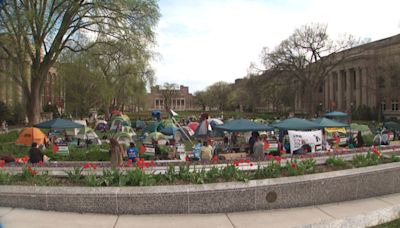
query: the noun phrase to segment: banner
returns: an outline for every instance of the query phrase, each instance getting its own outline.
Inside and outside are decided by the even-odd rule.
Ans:
[[[291,152],[292,153],[297,150],[302,148],[311,148],[311,152],[319,151],[322,150],[322,134],[321,130],[313,131],[293,131],[289,130],[288,132],[290,144],[290,148]]]
[[[337,132],[346,134],[347,133],[345,128],[325,128],[325,130],[328,134],[329,133]]]

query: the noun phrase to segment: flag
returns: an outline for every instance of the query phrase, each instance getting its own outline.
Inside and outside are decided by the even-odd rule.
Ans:
[[[169,112],[172,118],[173,117],[175,117],[179,115],[171,109],[170,108]]]
[[[53,144],[52,149],[53,153],[59,152],[57,151],[59,150],[57,145],[55,144]]]

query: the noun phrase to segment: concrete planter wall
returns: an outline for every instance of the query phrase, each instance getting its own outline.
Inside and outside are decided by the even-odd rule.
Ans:
[[[23,186],[0,186],[0,206],[46,210],[78,212],[106,213],[115,214],[140,214],[203,213],[226,212],[297,207],[358,199],[400,192],[400,163],[391,163],[377,166],[301,176],[251,181],[247,183],[236,182],[200,185],[188,185],[141,187],[45,187]]]

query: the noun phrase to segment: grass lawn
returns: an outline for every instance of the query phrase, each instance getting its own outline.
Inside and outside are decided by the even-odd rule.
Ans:
[[[395,220],[394,220],[390,222],[382,224],[375,226],[371,227],[374,228],[395,228],[400,227],[400,218]]]

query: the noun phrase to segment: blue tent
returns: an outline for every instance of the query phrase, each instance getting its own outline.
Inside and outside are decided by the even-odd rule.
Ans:
[[[63,129],[78,128],[82,128],[85,126],[69,120],[57,118],[49,121],[43,122],[35,125],[33,126],[38,128],[53,129]]]
[[[259,124],[249,120],[245,119],[235,119],[237,120],[232,120],[228,122],[221,125],[217,125],[213,128],[220,130],[231,132],[240,132],[259,131],[271,131],[274,129],[273,128],[267,125]]]
[[[306,130],[319,129],[323,128],[318,124],[304,119],[294,118],[290,118],[277,123],[271,124],[271,126],[279,129],[286,130]]]

